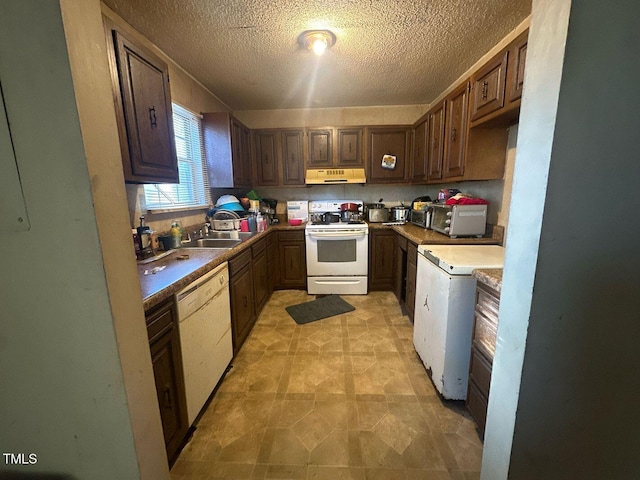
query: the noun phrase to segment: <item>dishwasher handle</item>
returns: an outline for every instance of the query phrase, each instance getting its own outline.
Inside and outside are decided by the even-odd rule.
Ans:
[[[218,290],[213,296],[195,310],[191,312],[185,316],[180,316],[179,322],[182,322],[193,315],[197,313],[211,304],[215,300],[219,297],[224,293],[229,291],[228,285],[225,285],[222,289]]]

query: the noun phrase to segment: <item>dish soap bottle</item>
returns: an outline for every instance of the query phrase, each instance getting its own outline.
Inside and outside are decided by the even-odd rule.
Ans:
[[[171,225],[170,234],[172,238],[172,248],[180,248],[181,244],[183,232],[178,221],[174,220]]]

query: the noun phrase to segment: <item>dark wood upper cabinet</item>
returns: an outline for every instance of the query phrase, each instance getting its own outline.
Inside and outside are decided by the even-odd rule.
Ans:
[[[527,30],[513,41],[510,47],[509,53],[510,59],[509,58],[508,77],[509,99],[511,102],[515,102],[521,98],[524,84],[524,76],[526,57],[528,38],[528,30]]]
[[[464,167],[466,151],[466,143],[468,124],[468,110],[469,82],[465,82],[453,91],[445,100],[445,132],[444,159],[442,177],[449,178],[462,177],[464,171]]]
[[[411,130],[409,126],[384,126],[380,127],[367,127],[367,160],[368,172],[367,183],[402,183],[408,181],[408,170],[410,139],[410,134]],[[395,166],[392,168],[383,168],[382,163],[384,155],[389,155],[395,158]]]
[[[474,121],[505,106],[505,92],[508,52],[508,50],[499,54],[486,64],[471,77],[471,107],[470,120]]]
[[[329,167],[333,165],[333,158],[332,143],[333,129],[307,129],[308,138],[309,152],[307,162],[308,167]]]
[[[252,180],[250,142],[247,137],[249,130],[229,113],[225,112],[215,112],[213,113],[204,113],[202,121],[206,162],[210,186],[222,188],[243,187],[252,187]]]
[[[524,83],[524,76],[528,35],[527,29],[501,51],[478,70],[471,79],[470,118],[470,127],[473,128],[480,125],[492,128],[504,128],[518,121],[520,104]]]
[[[420,119],[414,126],[412,130],[412,152],[410,174],[410,179],[412,183],[421,183],[427,180],[427,172],[428,152],[429,150],[427,142],[428,136],[428,121],[429,115],[427,114]]]
[[[283,174],[282,185],[304,185],[305,181],[304,176],[304,134],[303,130],[285,130],[281,132],[282,158]]]
[[[444,148],[444,120],[445,116],[444,104],[443,102],[428,113],[428,131],[427,146],[428,150],[427,159],[427,177],[428,181],[439,181],[442,177],[442,172]]]
[[[353,167],[363,167],[362,144],[363,128],[339,128],[336,130],[337,134],[337,142],[338,146],[336,166]]]
[[[108,44],[113,88],[125,181],[132,183],[178,183],[179,179],[173,126],[168,66],[164,61],[117,30],[109,20],[104,19],[105,27],[108,37]]]
[[[275,186],[279,185],[278,174],[277,135],[279,133],[275,130],[262,130],[254,132],[255,152],[255,160],[257,171],[257,184],[265,186]]]

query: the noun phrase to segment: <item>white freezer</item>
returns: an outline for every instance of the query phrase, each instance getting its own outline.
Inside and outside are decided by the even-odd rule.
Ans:
[[[462,400],[466,398],[473,323],[476,279],[471,276],[472,270],[480,268],[503,268],[504,248],[496,246],[432,245],[418,246],[418,259],[414,324],[414,346],[430,375],[435,387],[445,399]]]

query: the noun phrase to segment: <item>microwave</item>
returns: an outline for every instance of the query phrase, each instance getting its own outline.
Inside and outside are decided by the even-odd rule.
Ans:
[[[473,236],[480,237],[484,236],[486,229],[487,205],[433,205],[432,210],[431,229],[449,236],[453,238],[460,236]]]

